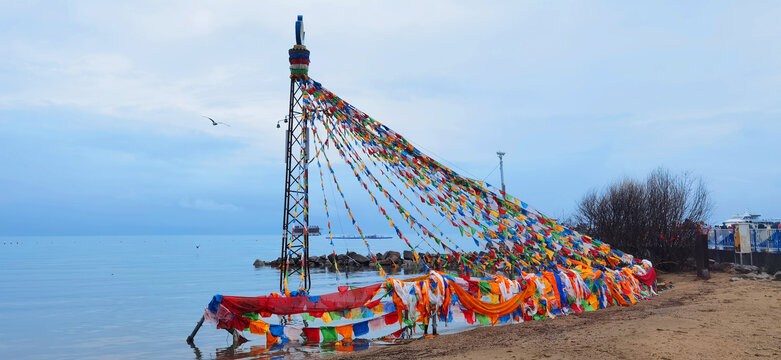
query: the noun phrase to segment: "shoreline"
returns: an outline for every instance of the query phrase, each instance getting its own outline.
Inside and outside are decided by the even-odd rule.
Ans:
[[[456,357],[466,359],[521,359],[532,358],[571,359],[589,355],[612,359],[643,358],[658,359],[705,358],[732,358],[781,357],[781,326],[781,281],[763,281],[730,273],[714,272],[710,280],[698,280],[695,273],[683,273],[659,274],[660,281],[672,281],[674,287],[649,300],[645,300],[628,307],[615,307],[557,318],[493,327],[484,327],[434,338],[413,339],[400,344],[374,347],[360,352],[335,355],[340,359],[405,359],[416,358],[447,359]]]

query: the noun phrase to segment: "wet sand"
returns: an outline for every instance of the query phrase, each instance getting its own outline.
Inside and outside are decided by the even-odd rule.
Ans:
[[[420,358],[459,359],[666,359],[781,358],[781,281],[768,282],[752,280],[729,281],[735,274],[715,273],[709,281],[698,280],[693,273],[678,274],[659,274],[660,281],[673,281],[673,288],[650,300],[642,301],[632,307],[616,307],[558,318],[503,326],[485,327],[457,334],[412,340],[402,344],[375,348],[357,353],[341,354],[337,358],[362,359],[416,359]]]

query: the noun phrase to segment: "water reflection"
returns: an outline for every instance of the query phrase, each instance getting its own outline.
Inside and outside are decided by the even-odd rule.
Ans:
[[[273,345],[270,349],[263,345],[252,345],[246,346],[245,344],[215,349],[214,353],[217,360],[247,359],[312,359],[324,357],[338,353],[342,353],[360,351],[368,349],[372,346],[383,346],[383,343],[372,343],[371,341],[362,339],[356,339],[351,342],[339,342],[331,344],[297,344],[291,343],[279,344]],[[203,360],[203,353],[196,345],[190,344],[195,360]]]

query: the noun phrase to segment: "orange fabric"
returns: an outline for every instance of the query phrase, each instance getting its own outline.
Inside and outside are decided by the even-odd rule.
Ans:
[[[422,276],[406,279],[400,281],[407,282],[416,282],[425,280],[429,279],[429,275],[422,275]]]
[[[351,323],[350,325],[346,325],[338,326],[335,327],[335,331],[344,338],[347,339],[351,339],[353,335],[353,327]]]
[[[398,321],[401,326],[402,323],[403,315],[405,310],[407,310],[406,307],[402,301],[394,291],[392,295],[393,302],[396,308],[396,310]]]
[[[462,305],[471,311],[494,318],[497,318],[512,313],[522,304],[524,300],[532,296],[536,290],[536,286],[534,282],[528,282],[528,286],[524,291],[513,296],[509,299],[501,303],[495,304],[484,302],[471,296],[470,294],[455,283],[451,281],[451,287],[458,297]]]
[[[607,287],[610,292],[612,296],[620,305],[627,306],[631,304],[625,300],[620,291],[618,291],[617,286],[615,280],[611,277],[605,276]]]
[[[539,277],[540,280],[543,285],[542,294],[541,298],[545,300],[545,305],[546,313],[551,313],[551,304],[555,299],[555,295],[551,294],[553,286],[551,285],[549,280],[545,277],[543,272],[543,276]]]
[[[599,302],[597,296],[598,295],[592,294],[587,299],[588,303],[593,307],[591,308],[598,309],[599,307]]]
[[[586,264],[582,262],[571,258],[567,258],[567,262],[570,263],[577,265],[579,265],[583,267],[587,267],[587,265]]]
[[[421,287],[419,283],[415,285],[416,292],[419,297],[417,304],[417,310],[421,316],[425,317],[428,315],[429,311],[430,298],[428,292],[428,287],[422,285]]]
[[[552,289],[552,291],[555,297],[556,303],[556,307],[558,308],[560,306],[561,302],[561,296],[558,291],[558,288],[556,280],[554,274],[551,272],[546,272],[542,274],[544,275],[543,276],[547,281],[546,285],[549,283]]]
[[[267,333],[266,336],[266,348],[270,348],[278,342],[279,337],[275,337],[273,336],[269,333]]]
[[[499,288],[499,285],[497,281],[490,281],[489,284],[490,285],[492,294],[501,294],[501,292]]]
[[[351,343],[349,344],[344,344],[340,342],[337,342],[335,345],[335,350],[338,352],[352,352],[354,351],[354,347]]]
[[[270,325],[261,320],[258,320],[250,322],[250,331],[252,334],[263,335],[267,333],[269,329]]]

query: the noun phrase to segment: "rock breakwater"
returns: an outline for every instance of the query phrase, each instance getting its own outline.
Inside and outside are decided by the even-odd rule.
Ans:
[[[310,268],[318,268],[335,270],[334,263],[338,266],[339,270],[344,272],[374,270],[378,263],[384,270],[393,272],[402,269],[406,272],[424,272],[426,268],[423,262],[431,268],[438,269],[459,270],[461,266],[457,261],[448,262],[446,256],[438,254],[420,253],[417,262],[412,251],[407,250],[402,252],[390,251],[375,254],[376,262],[371,257],[350,251],[345,254],[312,256],[308,258]],[[272,261],[267,262],[257,259],[254,263],[255,268],[265,266],[279,268],[284,263],[280,257]],[[302,266],[296,258],[289,266],[297,267]],[[473,253],[469,256],[481,257],[484,253]]]

